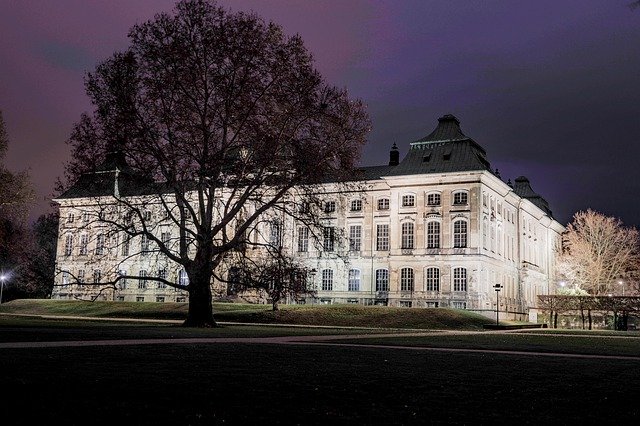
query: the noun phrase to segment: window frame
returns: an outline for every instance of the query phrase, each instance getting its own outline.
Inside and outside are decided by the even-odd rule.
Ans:
[[[452,205],[455,206],[465,206],[469,205],[469,191],[465,190],[456,190],[452,192]],[[458,196],[460,197],[464,196],[464,202],[457,202],[456,199]]]
[[[468,220],[459,218],[453,221],[452,226],[453,230],[452,234],[453,242],[453,248],[468,248]],[[457,227],[458,224],[464,224],[464,230],[462,230],[462,225],[459,230]]]
[[[413,292],[415,289],[415,272],[413,268],[409,267],[403,267],[400,271],[400,290],[404,292]]]
[[[404,208],[414,208],[416,205],[416,195],[412,193],[406,193],[401,196],[401,207]],[[410,204],[409,200],[411,200]]]

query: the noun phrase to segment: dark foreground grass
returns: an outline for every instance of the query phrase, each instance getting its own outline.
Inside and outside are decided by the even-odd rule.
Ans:
[[[279,311],[273,312],[268,305],[229,303],[214,303],[215,320],[223,322],[312,325],[420,329],[438,329],[481,330],[485,324],[491,324],[492,320],[475,313],[463,310],[437,308],[415,309],[374,306],[334,305],[283,305]],[[181,320],[185,320],[188,306],[184,303],[147,303],[98,301],[94,302],[77,301],[42,300],[17,300],[0,305],[0,313],[32,314],[39,315],[69,315],[94,317],[135,318]]]
[[[91,425],[137,424],[148,425],[294,425],[499,424],[637,424],[640,414],[640,362],[486,354],[417,352],[412,350],[300,345],[244,344],[175,344],[171,345],[6,349],[0,350],[3,415],[13,417],[11,424],[24,425],[44,424]]]

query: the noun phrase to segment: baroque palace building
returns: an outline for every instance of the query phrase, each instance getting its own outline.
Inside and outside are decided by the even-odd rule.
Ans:
[[[496,313],[496,284],[502,285],[498,308],[504,317],[524,319],[535,314],[537,295],[554,293],[554,256],[560,248],[563,226],[555,220],[545,199],[533,191],[528,179],[522,176],[506,182],[491,168],[484,149],[461,131],[458,118],[445,114],[430,134],[409,144],[409,150],[401,161],[398,149],[394,143],[388,165],[361,168],[361,190],[349,192],[329,183],[325,186],[323,211],[324,241],[314,245],[307,230],[290,219],[277,225],[279,229],[264,232],[265,238],[281,238],[286,251],[314,270],[316,294],[305,303],[343,303],[376,304],[409,307],[446,307],[471,310],[490,315]],[[185,283],[187,278],[183,271],[145,255],[145,241],[117,242],[89,222],[96,199],[87,188],[78,189],[79,183],[54,200],[59,204],[61,218],[57,252],[57,280],[52,297],[59,299],[88,298],[129,301],[182,302],[188,299],[187,293],[143,278],[152,274]],[[81,285],[76,282],[100,282],[103,275],[115,271],[142,276],[136,280],[122,280],[115,288]],[[102,174],[102,185],[111,185],[117,191],[118,168],[108,161],[95,173]],[[348,246],[345,256],[339,255],[333,235],[343,230]],[[229,290],[226,285],[213,282],[214,294],[221,296]],[[140,253],[132,256],[129,245],[141,245]]]

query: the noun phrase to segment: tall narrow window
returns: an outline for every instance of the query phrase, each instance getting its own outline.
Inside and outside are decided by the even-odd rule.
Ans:
[[[453,272],[453,277],[454,281],[453,289],[454,291],[465,292],[467,291],[467,272],[466,268],[455,268]]]
[[[271,222],[270,233],[270,240],[269,242],[272,247],[279,248],[282,246],[282,225],[280,221],[276,220]]]
[[[389,224],[378,224],[377,228],[376,251],[389,251]]]
[[[402,224],[401,233],[401,249],[414,249],[414,224],[410,222],[406,222]]]
[[[385,292],[389,291],[389,271],[386,269],[377,269],[376,272],[376,292]]]
[[[301,252],[308,252],[309,244],[309,228],[305,227],[298,227],[298,251]]]
[[[427,223],[427,248],[432,249],[440,248],[440,223],[436,221],[432,221]]]
[[[334,251],[335,235],[335,228],[333,227],[325,227],[324,230],[323,234],[324,238],[324,243],[323,245],[324,251]]]
[[[463,220],[458,220],[453,223],[454,231],[454,248],[463,248],[467,247],[467,222]]]
[[[348,291],[359,291],[360,289],[360,270],[356,269],[350,269],[349,272]]]
[[[122,256],[129,256],[130,248],[130,236],[126,235],[123,239],[122,246]]]
[[[161,241],[164,246],[168,248],[171,237],[171,236],[170,232],[162,232],[161,235]]]
[[[144,254],[148,253],[149,251],[150,246],[149,245],[149,239],[147,235],[146,234],[142,234],[144,235],[141,235],[141,253]]]
[[[118,285],[120,289],[126,289],[127,287],[127,279],[125,278],[127,274],[126,270],[118,270],[119,281],[118,279],[117,284]]]
[[[79,254],[82,255],[87,255],[88,251],[88,237],[86,234],[82,234],[80,238],[80,245]]]
[[[401,268],[401,291],[414,291],[414,272],[412,268]]]
[[[167,269],[165,268],[162,268],[158,269],[158,278],[162,280],[166,280],[167,278]],[[161,281],[158,281],[157,283],[157,287],[160,289],[162,289],[166,288],[166,283]]]
[[[434,292],[440,291],[440,272],[438,268],[428,268],[426,271],[426,275],[425,290],[428,291],[436,291]]]
[[[93,283],[95,284],[100,283],[101,279],[101,270],[97,269],[93,271]]]
[[[349,242],[350,246],[350,251],[360,251],[361,249],[362,228],[361,225],[351,225],[350,228],[350,238]]]
[[[140,270],[139,273],[138,284],[138,288],[141,289],[146,289],[147,287],[147,271],[145,270]]]
[[[73,236],[71,235],[67,235],[65,238],[65,245],[64,254],[65,256],[69,256],[72,254],[73,246]]]
[[[329,269],[326,269],[322,271],[322,290],[325,291],[332,291],[333,289],[333,270]]]
[[[69,283],[69,272],[67,271],[63,271],[62,274],[62,285],[68,285]]]
[[[189,280],[187,272],[183,269],[184,270],[180,270],[178,276],[178,283],[182,286],[188,286],[189,284]]]
[[[96,245],[95,254],[98,255],[102,255],[104,254],[105,244],[105,238],[106,238],[104,234],[98,234],[96,240]]]

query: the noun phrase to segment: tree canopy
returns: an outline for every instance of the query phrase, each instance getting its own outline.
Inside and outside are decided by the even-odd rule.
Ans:
[[[281,27],[250,13],[226,11],[211,0],[182,0],[177,3],[173,14],[161,13],[151,20],[134,26],[129,33],[130,47],[101,63],[86,79],[86,90],[95,108],[92,113],[84,114],[76,125],[70,139],[74,159],[66,167],[67,186],[102,163],[109,152],[121,154],[127,165],[120,170],[122,182],[130,182],[128,192],[114,193],[110,201],[95,200],[101,211],[95,214],[96,221],[127,238],[143,238],[151,243],[149,250],[183,267],[189,278],[188,286],[167,279],[165,283],[189,291],[189,314],[185,325],[213,326],[210,279],[230,251],[243,251],[260,219],[275,213],[310,225],[314,223],[313,209],[300,209],[321,183],[351,179],[370,124],[362,102],[350,99],[346,90],[328,85],[314,67],[312,57],[298,35],[286,36]],[[159,234],[158,217],[171,223],[176,233],[167,238]],[[150,209],[163,210],[152,216],[145,212]]]

